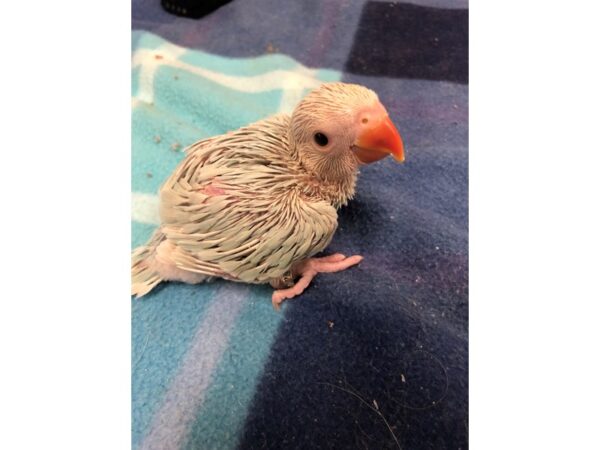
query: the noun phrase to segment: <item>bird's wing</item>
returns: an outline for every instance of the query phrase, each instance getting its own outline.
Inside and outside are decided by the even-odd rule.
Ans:
[[[278,133],[261,135],[259,141],[248,139],[247,128],[216,140],[207,145],[192,146],[186,158],[161,189],[161,209],[162,231],[173,245],[171,257],[177,266],[185,270],[254,283],[266,282],[282,276],[293,264],[323,250],[329,243],[337,227],[337,212],[328,202],[308,198],[302,194],[284,161],[269,153],[274,145],[287,145]],[[261,149],[265,141],[271,140],[268,151]]]

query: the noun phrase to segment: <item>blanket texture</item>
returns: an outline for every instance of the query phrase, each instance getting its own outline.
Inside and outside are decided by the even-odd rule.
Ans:
[[[402,3],[383,1],[323,1],[235,0],[198,21],[164,13],[158,1],[133,0],[132,37],[132,248],[145,243],[158,223],[157,189],[183,157],[182,148],[200,139],[231,130],[280,111],[290,111],[307,92],[323,82],[338,80],[363,84],[377,92],[404,138],[407,162],[399,167],[390,158],[361,169],[355,199],[338,213],[340,226],[327,252],[364,255],[361,265],[339,274],[321,274],[301,297],[286,302],[279,314],[270,305],[271,288],[218,281],[202,285],[163,284],[141,300],[132,299],[132,441],[133,449],[394,449],[466,449],[468,445],[468,267],[467,150],[468,136],[467,1],[423,0]]]

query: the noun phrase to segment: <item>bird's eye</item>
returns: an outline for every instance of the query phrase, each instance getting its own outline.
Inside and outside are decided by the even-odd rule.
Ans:
[[[320,132],[318,132],[314,135],[314,139],[315,141],[318,145],[323,147],[327,145],[328,143],[328,139],[326,135]]]

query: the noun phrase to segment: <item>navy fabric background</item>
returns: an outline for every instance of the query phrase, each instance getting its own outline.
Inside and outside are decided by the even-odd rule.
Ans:
[[[443,9],[419,6],[410,4],[397,4],[382,2],[368,2],[362,12],[353,47],[346,66],[348,72],[367,75],[454,81],[466,84],[468,77],[467,49],[468,31],[468,11],[461,9]]]
[[[309,449],[398,448],[395,438],[403,449],[466,449],[468,445],[468,34],[466,2],[438,1],[399,2],[233,1],[200,21],[177,18],[161,11],[157,1],[133,0],[133,28],[151,31],[178,44],[226,56],[256,56],[272,50],[285,53],[310,66],[344,70],[344,81],[364,84],[377,91],[404,138],[407,162],[398,166],[390,158],[361,170],[356,199],[340,211],[339,229],[328,251],[365,255],[361,265],[342,274],[320,275],[303,295],[283,306],[284,318],[251,406],[239,444],[240,449]]]

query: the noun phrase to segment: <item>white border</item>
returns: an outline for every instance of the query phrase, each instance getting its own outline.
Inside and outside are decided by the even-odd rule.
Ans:
[[[470,393],[470,449],[600,449],[598,426],[600,340],[598,320],[599,306],[600,204],[598,127],[600,123],[599,106],[598,10],[594,13],[582,2],[557,3],[508,1],[501,4],[470,2]]]

